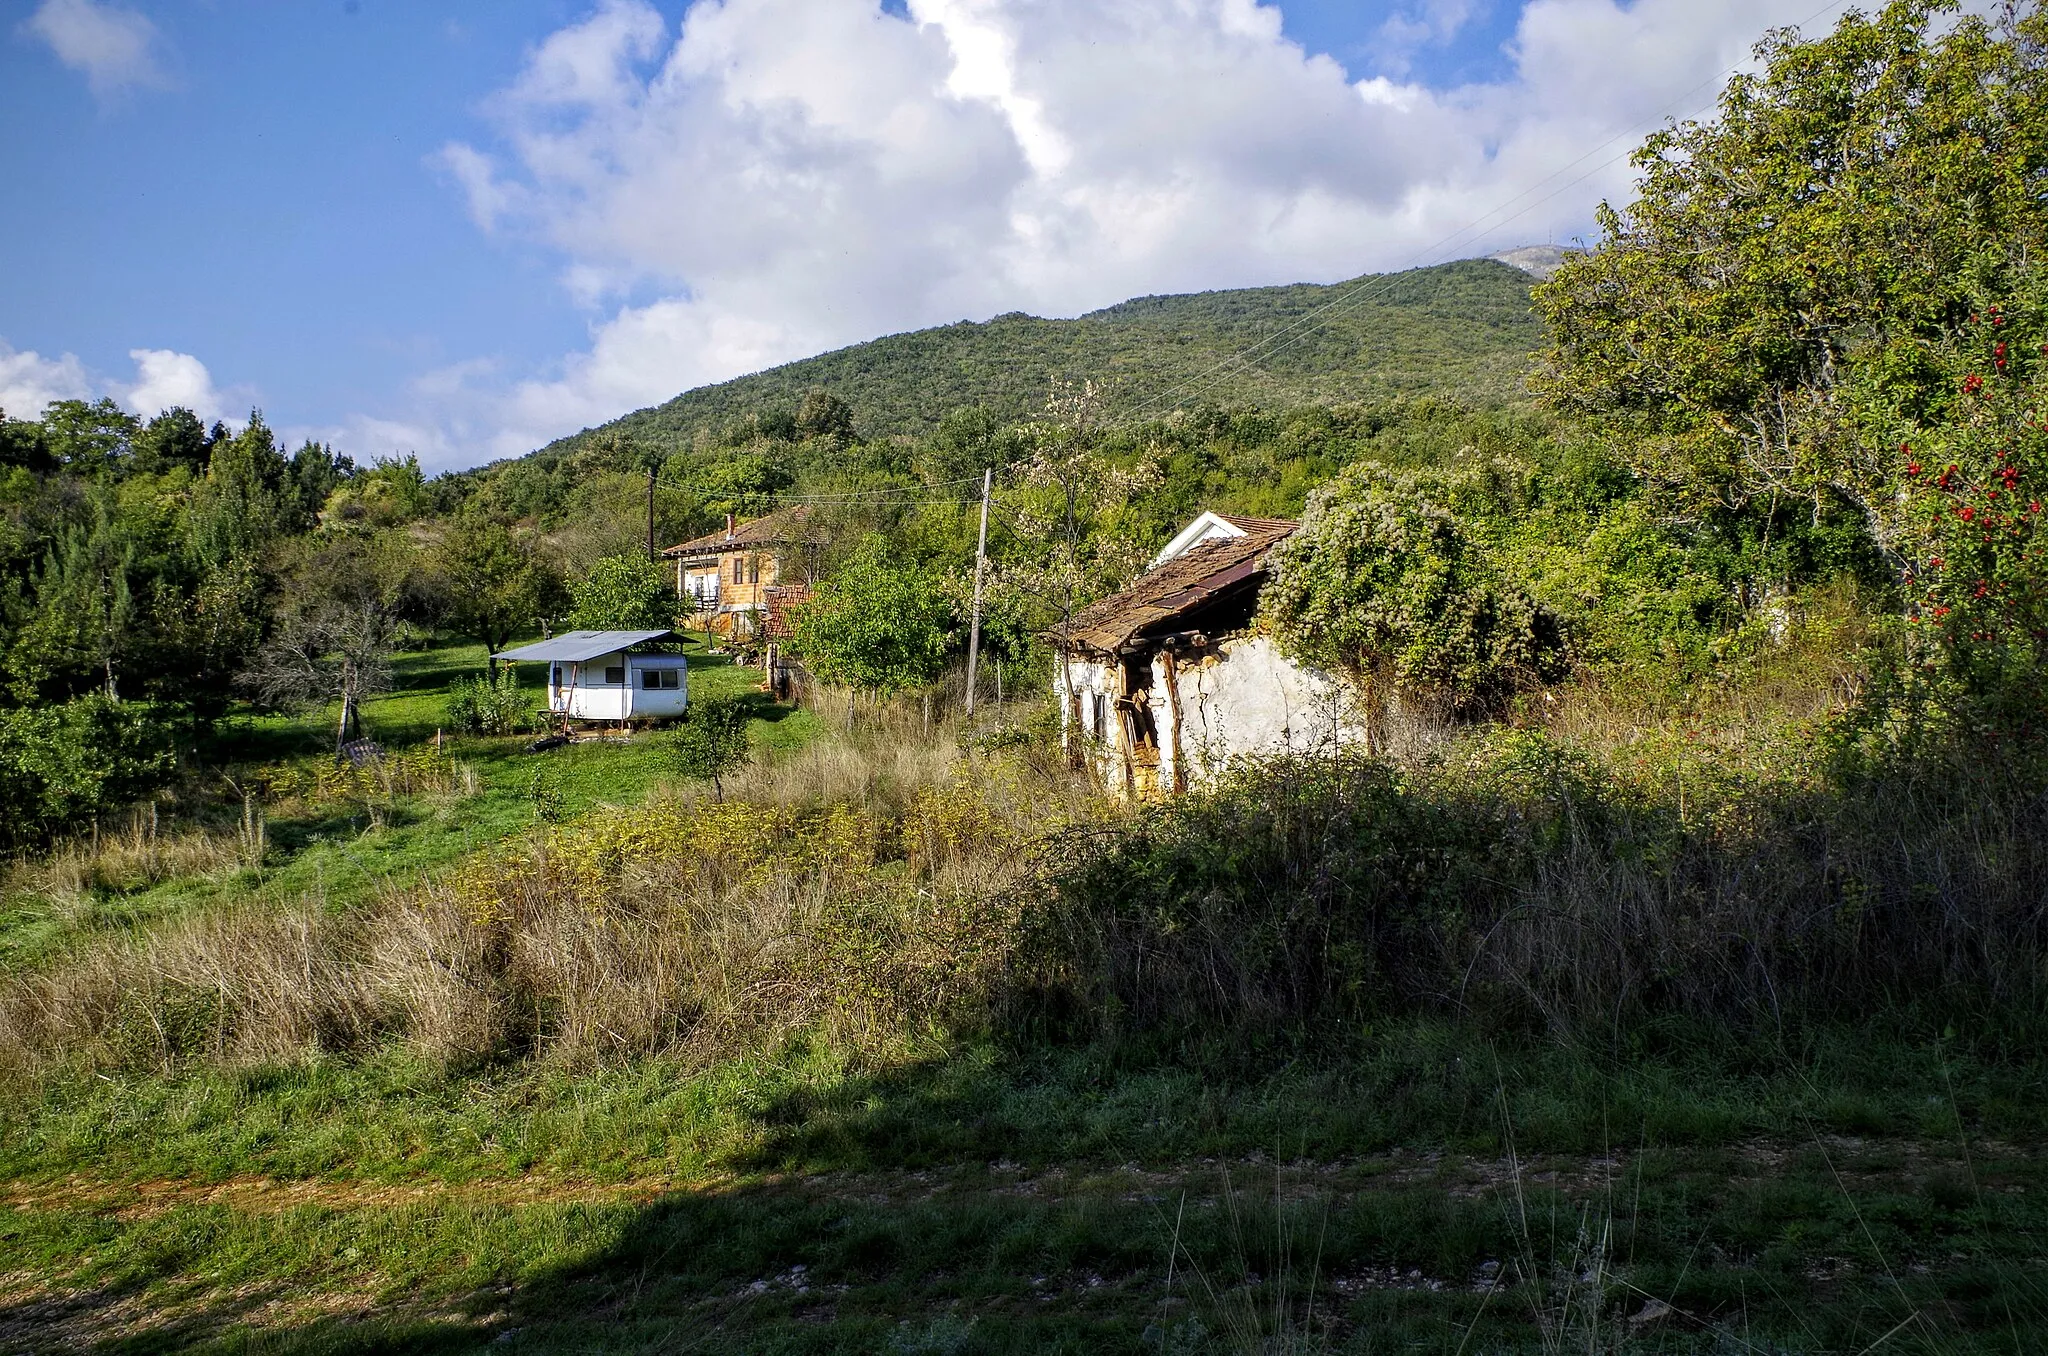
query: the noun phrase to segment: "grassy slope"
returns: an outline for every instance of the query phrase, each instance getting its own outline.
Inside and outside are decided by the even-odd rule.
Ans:
[[[1180,405],[1249,402],[1271,407],[1435,392],[1482,404],[1515,399],[1542,332],[1529,307],[1530,276],[1502,263],[1474,260],[1328,286],[1300,285],[1139,298],[1071,320],[1048,320],[1017,314],[894,335],[690,392],[602,427],[642,438],[683,434],[757,410],[792,407],[812,388],[826,388],[852,403],[865,436],[926,433],[951,409],[980,404],[1015,419],[1038,409],[1050,378],[1109,382],[1123,405],[1152,400],[1187,382],[1196,384],[1149,412],[1161,413]],[[1286,344],[1218,374],[1211,370],[1248,345],[1284,334]],[[1347,296],[1359,281],[1368,286],[1300,331],[1287,328],[1310,312]],[[546,451],[563,451],[588,433],[552,443]]]
[[[60,901],[17,889],[0,900],[0,964],[30,964],[82,936],[208,905],[313,897],[334,905],[352,902],[381,889],[398,886],[524,829],[534,821],[529,789],[535,770],[545,765],[558,779],[566,813],[573,816],[599,803],[635,804],[665,776],[659,740],[645,735],[627,744],[576,744],[538,756],[524,752],[530,736],[457,739],[452,756],[476,770],[479,792],[468,796],[424,796],[401,801],[377,827],[360,806],[340,805],[267,819],[269,846],[263,868],[174,878],[148,888]],[[483,668],[484,647],[466,644],[397,656],[394,689],[367,702],[364,718],[369,735],[395,750],[416,746],[444,727],[446,684]],[[319,756],[331,748],[332,710],[297,717],[243,716],[232,721],[208,756],[229,766],[232,777],[264,763]],[[691,654],[691,693],[700,698],[756,692],[762,675],[697,647]],[[752,727],[753,741],[765,754],[795,746],[817,732],[816,717],[764,703]]]
[[[1186,1351],[1250,1349],[1193,1340],[1252,1318],[1305,1343],[1270,1350],[1457,1350],[1471,1328],[1477,1349],[1687,1349],[1700,1327],[1684,1318],[1630,1328],[1650,1297],[1718,1322],[1725,1336],[1697,1350],[1861,1350],[1917,1312],[1902,1350],[2027,1350],[2048,1332],[2037,1260],[2048,1208],[2038,1137],[2040,1094],[1940,1043],[1910,1044],[1881,1029],[1845,1033],[1776,1059],[1705,1034],[1615,1069],[1590,1052],[1497,1048],[1475,1033],[1411,1028],[1365,1042],[1342,1070],[1231,1079],[1119,1065],[1099,1052],[1023,1058],[972,1048],[865,1074],[802,1057],[693,1075],[670,1065],[454,1076],[394,1059],[80,1087],[60,1104],[0,1120],[0,1237],[55,1341],[111,1339],[123,1350],[277,1350],[476,1351],[496,1341],[536,1351],[1159,1350],[1162,1322]],[[1574,1280],[1595,1267],[1626,1267],[1629,1285],[1592,1313],[1573,1311]],[[0,1344],[26,1329],[0,1291]],[[1988,1345],[1909,1339],[1974,1328]],[[1960,1133],[1985,1117],[2003,1141]]]

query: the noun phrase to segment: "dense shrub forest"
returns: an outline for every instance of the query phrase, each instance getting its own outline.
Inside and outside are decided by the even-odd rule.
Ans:
[[[1813,38],[1774,32],[1710,118],[1657,132],[1637,151],[1638,188],[1546,282],[1479,260],[1350,284],[1140,299],[1067,323],[1016,317],[892,337],[676,398],[514,460],[447,475],[278,446],[259,415],[238,429],[72,402],[0,423],[0,777],[10,856],[0,906],[0,1246],[0,1346],[125,1350],[1339,1351],[2026,1352],[2048,1344],[2048,907],[2048,554],[2048,17],[1900,1]],[[1368,737],[1360,746],[1242,763],[1183,797],[1132,805],[1077,774],[1049,699],[1047,638],[1204,509],[1301,520],[1274,555],[1255,625],[1288,654],[1346,680]],[[665,625],[674,587],[644,547],[796,504],[809,516],[791,567],[816,585],[788,640],[814,679],[795,705],[770,700],[746,653],[687,640],[693,714],[676,730],[532,751],[535,693],[483,656],[546,626]],[[976,718],[961,675],[983,468],[994,469]]]

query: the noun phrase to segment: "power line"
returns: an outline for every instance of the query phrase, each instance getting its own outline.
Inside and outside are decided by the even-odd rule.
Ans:
[[[875,490],[801,494],[776,491],[737,491],[730,486],[704,487],[680,485],[665,480],[657,482],[662,488],[703,498],[739,498],[773,501],[786,504],[816,503],[823,504],[882,502],[892,499],[912,498],[922,502],[939,502],[953,500],[955,496],[929,494],[934,490],[980,483],[981,477],[977,475],[954,480],[932,482],[911,486],[879,488]]]

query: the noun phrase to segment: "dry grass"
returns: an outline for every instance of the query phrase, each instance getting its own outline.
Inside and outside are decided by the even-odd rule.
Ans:
[[[189,1060],[243,1062],[396,1039],[455,1063],[512,1053],[573,1060],[760,1048],[802,1029],[857,1048],[898,1040],[931,1022],[969,1019],[989,1002],[1012,950],[1026,897],[1013,886],[1034,866],[1037,838],[1060,819],[1101,812],[1075,784],[1017,757],[962,759],[948,738],[920,745],[876,729],[747,770],[717,806],[691,787],[631,809],[607,809],[473,857],[447,876],[348,911],[232,909],[173,921],[93,944],[45,970],[0,981],[0,1064],[20,1074],[61,1066],[167,1068]]]
[[[59,843],[43,856],[16,863],[8,872],[3,892],[33,894],[60,904],[79,901],[93,892],[121,893],[144,889],[178,877],[213,878],[240,870],[250,864],[251,838],[243,826],[225,830],[198,828],[164,831],[155,804],[135,809],[121,828]]]

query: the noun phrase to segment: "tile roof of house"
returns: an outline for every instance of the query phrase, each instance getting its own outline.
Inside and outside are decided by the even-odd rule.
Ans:
[[[1206,541],[1140,576],[1130,587],[1093,604],[1075,616],[1067,633],[1072,645],[1101,653],[1114,653],[1139,634],[1210,599],[1245,580],[1264,574],[1266,554],[1299,526],[1290,520],[1231,518],[1231,522],[1245,531],[1245,536]]]
[[[1252,517],[1218,513],[1216,517],[1250,534],[1278,531],[1284,537],[1299,525],[1293,520]]]
[[[762,632],[764,638],[776,640],[788,639],[793,631],[792,609],[800,605],[811,596],[811,586],[804,584],[768,587],[765,591],[767,607]]]
[[[800,504],[787,507],[736,525],[730,530],[722,528],[700,537],[667,548],[660,553],[669,558],[713,554],[725,551],[786,544],[798,539],[811,513],[809,505]]]

